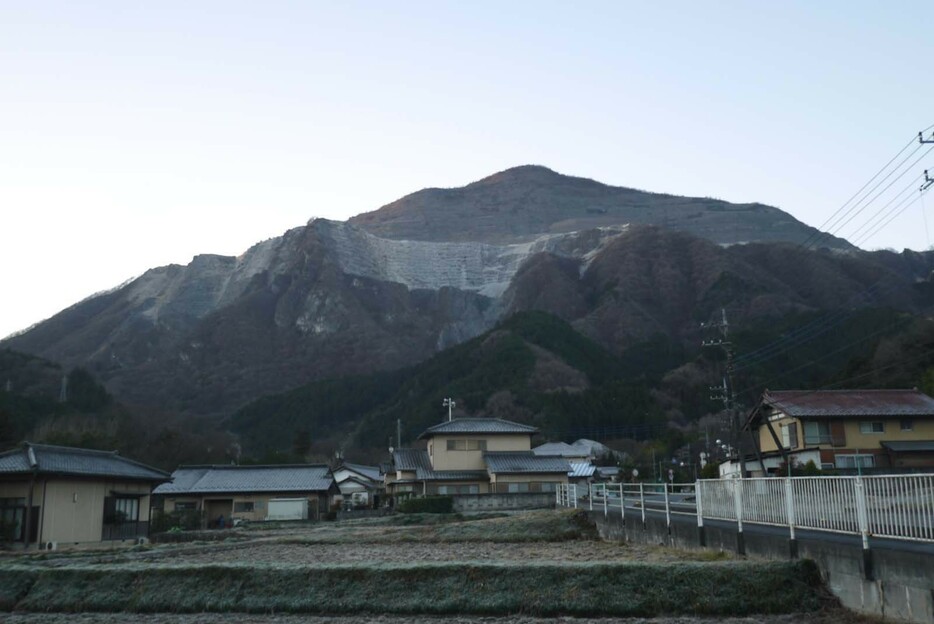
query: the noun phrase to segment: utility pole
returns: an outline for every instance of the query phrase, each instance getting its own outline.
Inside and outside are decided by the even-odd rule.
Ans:
[[[402,448],[401,439],[401,419],[397,419],[397,438],[396,436],[397,447],[401,449]]]
[[[920,188],[919,191],[923,192],[933,184],[934,184],[934,179],[930,178],[927,169],[924,169],[924,175],[925,179],[924,182]],[[934,140],[928,142],[934,143]]]
[[[448,408],[448,422],[452,421],[452,408],[456,405],[455,401],[451,398],[445,398],[442,405]]]
[[[745,460],[740,445],[740,432],[739,415],[735,405],[735,390],[733,380],[733,366],[734,353],[732,344],[729,339],[729,325],[725,308],[721,308],[721,321],[714,323],[701,324],[702,329],[715,329],[720,333],[718,337],[708,340],[702,341],[702,347],[720,347],[726,355],[727,360],[725,369],[722,379],[722,386],[710,386],[710,399],[722,401],[730,422],[731,440],[739,460],[741,477],[745,477],[746,469]]]

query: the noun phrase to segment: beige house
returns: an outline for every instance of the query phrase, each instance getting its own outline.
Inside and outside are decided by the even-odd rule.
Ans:
[[[169,474],[109,452],[26,443],[23,447],[0,454],[0,542],[15,543],[50,548],[118,540],[135,540],[149,535],[150,497],[154,485],[170,480]]]
[[[822,469],[887,469],[906,470],[934,468],[934,399],[916,389],[906,390],[833,390],[811,391],[766,391],[747,419],[745,427],[751,433],[756,444],[756,458],[747,458],[747,469],[756,474],[774,474],[790,461],[794,464],[804,464],[811,460]]]
[[[385,476],[388,493],[395,496],[543,492],[554,491],[559,483],[567,483],[569,466],[567,461],[559,457],[540,457],[531,452],[531,438],[538,430],[534,427],[496,418],[459,418],[430,427],[418,438],[426,441],[426,449],[400,449],[393,452],[392,462]]]
[[[205,527],[232,526],[236,520],[257,521],[318,519],[321,513],[328,511],[330,499],[340,493],[327,465],[269,465],[247,466],[225,465],[205,465],[201,466],[182,466],[172,473],[172,482],[161,485],[154,492],[161,500],[163,513],[188,512],[199,512]]]

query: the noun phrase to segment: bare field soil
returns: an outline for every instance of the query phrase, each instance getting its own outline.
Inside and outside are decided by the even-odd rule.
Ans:
[[[544,624],[549,621],[570,624],[848,624],[871,622],[832,606],[834,601],[803,591],[809,614],[732,616],[750,612],[749,606],[768,603],[769,596],[737,593],[734,583],[750,575],[772,574],[724,553],[676,550],[660,546],[630,545],[601,541],[582,514],[571,511],[540,511],[503,517],[399,516],[357,521],[272,527],[262,525],[230,531],[227,540],[148,545],[134,548],[0,554],[0,574],[14,583],[19,568],[35,577],[27,598],[10,602],[33,613],[0,613],[0,622],[19,624],[111,623],[131,621],[143,624],[196,623],[367,624],[470,624],[495,623]],[[313,589],[314,578],[355,579],[363,596],[384,590],[386,566],[412,576],[414,583],[384,597],[335,616],[256,614],[263,611],[343,612],[339,602],[321,609],[287,608],[288,600],[242,610],[238,592],[259,599],[277,582],[294,587],[289,596],[319,591],[322,603],[333,598],[333,583]],[[479,591],[478,600],[500,591],[504,601],[512,601],[514,583],[506,581],[523,575],[528,589],[542,594],[535,600],[505,608],[476,606],[471,600],[453,608],[427,608],[425,612],[444,614],[374,615],[373,610],[392,613],[411,611],[410,604],[382,609],[398,595],[416,605],[429,605],[438,598],[434,591]],[[106,591],[122,583],[129,589],[164,582],[164,597],[183,591],[189,606],[131,606],[118,591],[112,600],[87,601],[87,591]],[[724,579],[693,600],[704,604],[703,595],[737,594],[715,609],[693,609],[680,599],[664,599],[666,584],[689,585],[702,577]],[[639,607],[626,618],[583,617],[600,613],[625,613],[615,609],[589,609],[592,599],[611,602],[628,593],[661,592],[659,608]],[[548,601],[563,582],[568,608],[557,608],[582,617],[534,617],[530,615],[459,615],[467,610],[479,613],[549,613],[539,606]],[[205,602],[226,600],[220,588],[251,587],[233,593],[228,607],[199,607],[198,586],[216,591]],[[723,613],[720,617],[679,615],[644,619],[643,615],[678,613]],[[35,613],[49,608],[61,611],[116,611],[112,613]],[[506,583],[500,588],[468,589],[479,582]],[[148,611],[178,610],[190,613],[125,613],[121,609]],[[774,614],[796,609],[787,606],[760,609]],[[482,566],[458,577],[461,562],[465,569]],[[213,577],[219,585],[197,585]],[[509,570],[508,575],[497,572],[491,565]],[[352,576],[334,569],[346,566]],[[611,567],[598,572],[601,563]],[[737,573],[735,565],[749,570]],[[225,612],[191,613],[204,610]]]

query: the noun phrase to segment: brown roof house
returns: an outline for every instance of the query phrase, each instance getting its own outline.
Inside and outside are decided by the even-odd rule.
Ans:
[[[145,538],[149,533],[150,498],[153,487],[170,479],[167,473],[123,457],[113,452],[25,443],[23,447],[0,453],[0,541],[28,546],[34,544],[47,550],[61,546]]]
[[[934,468],[934,399],[916,389],[904,390],[832,390],[810,391],[766,391],[747,419],[745,429],[751,432],[757,447],[757,456],[747,458],[747,469],[754,474],[776,474],[782,465],[798,465],[813,461],[818,468],[848,470],[921,470]]]
[[[469,495],[548,492],[554,492],[558,484],[567,483],[570,466],[562,457],[536,456],[531,449],[531,437],[539,431],[534,427],[496,418],[458,418],[428,428],[419,438],[427,441],[426,449],[397,449],[392,454],[392,461],[385,476],[388,493],[396,497],[408,495]]]

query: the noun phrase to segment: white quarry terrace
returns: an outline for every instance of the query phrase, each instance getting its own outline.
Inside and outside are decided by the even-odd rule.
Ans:
[[[580,259],[582,273],[603,247],[628,230],[628,225],[604,227],[577,232],[544,235],[522,244],[498,245],[469,242],[436,242],[388,239],[376,237],[353,225],[343,222],[316,219],[307,226],[314,229],[321,243],[346,275],[402,284],[411,289],[439,290],[446,287],[475,292],[494,299],[501,296],[523,263],[532,255],[543,252]],[[143,315],[154,322],[165,313],[181,313],[187,316],[201,317],[237,299],[248,286],[252,277],[266,271],[273,275],[284,273],[302,250],[304,228],[295,228],[278,237],[256,244],[238,258],[214,255],[198,255],[186,266],[171,265],[150,270],[126,286],[128,299],[139,306]]]
[[[544,235],[526,243],[506,245],[494,245],[470,242],[436,242],[386,239],[377,237],[347,223],[321,220],[313,223],[329,234],[342,268],[347,274],[403,284],[412,289],[436,290],[447,287],[476,292],[494,298],[501,296],[524,261],[534,254],[546,252],[561,256],[583,259],[582,270],[588,265],[590,260],[610,241],[625,231],[628,226],[614,226],[579,232]]]

